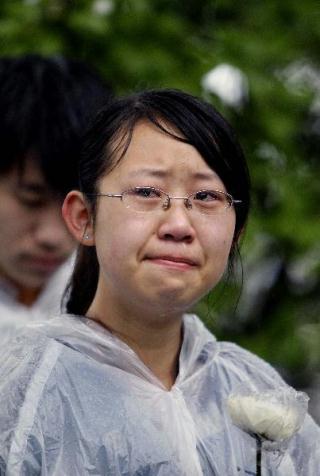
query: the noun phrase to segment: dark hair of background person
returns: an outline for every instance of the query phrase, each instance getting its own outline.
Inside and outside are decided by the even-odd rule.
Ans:
[[[44,57],[32,53],[18,57],[0,57],[0,145],[1,151],[0,174],[5,174],[16,166],[23,172],[25,161],[30,158],[36,162],[51,190],[64,196],[70,189],[77,187],[78,177],[78,163],[80,152],[80,139],[93,115],[113,95],[110,86],[92,69],[85,63],[60,56]]]
[[[250,179],[244,155],[232,128],[212,106],[186,93],[175,90],[151,90],[135,94],[125,98],[114,99],[109,105],[99,113],[85,137],[79,167],[80,186],[92,210],[93,218],[95,214],[97,186],[100,178],[113,169],[124,155],[130,143],[135,125],[142,120],[148,120],[161,130],[173,137],[194,147],[209,166],[219,175],[227,190],[235,199],[242,200],[241,205],[235,205],[236,221],[234,240],[229,260],[229,266],[233,262],[239,236],[245,225],[250,207]],[[96,292],[99,270],[95,247],[87,247],[79,245],[76,265],[68,288],[69,296],[66,309],[70,313],[84,315],[88,309]]]

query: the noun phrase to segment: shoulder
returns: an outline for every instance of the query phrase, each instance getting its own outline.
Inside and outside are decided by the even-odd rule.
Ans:
[[[230,394],[230,392],[242,388],[246,388],[259,391],[277,390],[281,388],[288,388],[287,384],[273,367],[265,361],[254,354],[231,342],[218,342],[218,350],[215,361],[216,370],[223,383],[224,395]],[[308,414],[303,425],[290,441],[288,451],[293,464],[295,468],[303,469],[301,476],[313,475],[318,474],[320,453],[319,441],[320,435],[320,430],[318,426]]]
[[[260,374],[263,376],[281,381],[282,380],[278,372],[267,362],[258,356],[236,344],[231,342],[222,341],[218,343],[218,360],[232,371],[245,374],[247,376]]]
[[[276,384],[284,385],[285,383],[277,371],[269,364],[261,358],[249,351],[232,342],[221,341],[217,341],[214,335],[210,333],[201,320],[196,315],[187,315],[184,320],[190,330],[189,334],[194,335],[193,340],[198,341],[197,350],[198,354],[205,351],[206,357],[204,367],[212,378],[219,380],[223,387],[231,388],[243,381],[250,381],[264,387],[272,387]]]
[[[219,381],[220,388],[224,388],[228,391],[235,386],[242,382],[246,381],[264,388],[272,387],[285,384],[278,372],[269,364],[261,358],[236,344],[231,342],[217,341],[213,334],[211,334],[202,321],[196,315],[184,315],[184,324],[185,332],[183,345],[181,351],[180,361],[190,370],[184,373],[189,376],[201,369],[206,373],[208,379],[215,383]]]
[[[205,349],[207,354],[207,365],[210,361],[215,371],[223,370],[223,375],[233,377],[237,380],[241,380],[251,378],[260,378],[268,381],[272,380],[276,382],[284,383],[278,372],[268,363],[256,355],[240,346],[232,342],[224,341],[218,341],[213,334],[209,331],[201,320],[195,315],[184,315],[184,322],[187,332],[187,337],[192,335],[192,341],[196,342],[198,354]]]
[[[59,316],[48,321],[35,322],[21,329],[0,351],[0,413],[2,402],[6,401],[6,397],[12,390],[12,398],[27,400],[31,395],[35,405],[48,381],[58,382],[61,373],[69,372],[71,374],[78,363],[88,360],[85,347],[83,353],[73,345],[72,337],[76,336],[78,326],[82,332],[78,340],[84,340],[85,332],[81,327],[80,319],[73,318],[75,316]]]
[[[46,336],[36,333],[31,334],[27,331],[23,331],[8,342],[0,354],[0,422],[4,417],[3,408],[13,404],[18,409],[28,397],[32,397],[35,404],[43,386],[48,378],[58,359],[61,350],[59,344],[52,339],[48,339]],[[37,387],[37,395],[35,395],[35,387]],[[6,400],[10,394],[10,401]]]
[[[35,334],[30,336],[26,332],[10,341],[0,354],[0,425],[1,429],[0,438],[0,459],[7,464],[12,454],[21,452],[29,433],[28,428],[32,427],[38,405],[42,395],[43,389],[55,363],[59,352],[55,342],[50,341],[41,335]]]
[[[58,431],[62,426],[64,418],[60,383],[62,374],[66,372],[72,374],[73,363],[80,360],[82,355],[55,339],[34,330],[30,332],[27,328],[24,333],[12,340],[0,354],[0,474],[1,472],[1,464],[8,468],[17,468],[26,459],[26,453],[41,456],[41,447],[46,436],[55,438]],[[37,458],[31,458],[35,465],[40,464]],[[37,466],[32,466],[29,471],[36,471]]]
[[[44,321],[30,324],[19,330],[3,348],[0,353],[0,401],[3,399],[8,387],[17,387],[24,384],[29,390],[34,380],[38,388],[42,387],[56,368],[65,364],[72,363],[73,359],[79,358],[81,354],[70,347],[67,342],[60,341],[57,337],[47,334],[48,323]],[[64,358],[67,352],[69,358]]]

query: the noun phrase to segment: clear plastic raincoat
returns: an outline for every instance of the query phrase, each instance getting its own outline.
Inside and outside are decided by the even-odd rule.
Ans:
[[[0,474],[10,476],[56,475],[165,476],[247,476],[256,474],[256,442],[253,437],[233,425],[226,408],[226,400],[231,391],[243,382],[267,388],[285,384],[268,364],[232,343],[217,342],[195,315],[184,316],[184,335],[179,364],[179,373],[175,384],[169,392],[127,345],[96,323],[83,317],[65,315],[42,324],[34,323],[2,352],[0,358]],[[290,441],[288,448],[280,458],[267,451],[262,456],[264,474],[284,476],[320,476],[320,430],[308,415],[301,429]]]

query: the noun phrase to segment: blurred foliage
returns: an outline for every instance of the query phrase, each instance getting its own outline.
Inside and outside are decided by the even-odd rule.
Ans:
[[[2,0],[0,6],[0,36],[1,54],[19,54],[30,52],[49,54],[59,53],[85,60],[97,68],[119,94],[147,87],[172,87],[181,88],[210,100],[228,117],[237,130],[247,155],[253,183],[253,210],[242,248],[244,280],[240,297],[241,268],[237,280],[222,285],[197,308],[218,338],[231,339],[252,350],[279,368],[287,378],[297,385],[306,385],[320,368],[320,236],[319,213],[320,193],[319,178],[320,108],[320,9],[315,0],[282,0],[232,2],[228,0],[57,0]],[[203,91],[201,81],[203,75],[220,63],[228,63],[240,69],[249,80],[249,96],[242,108],[234,109],[223,104],[217,96]]]

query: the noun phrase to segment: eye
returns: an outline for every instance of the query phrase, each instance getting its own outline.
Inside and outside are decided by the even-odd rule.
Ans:
[[[224,194],[222,194],[222,192],[210,190],[203,190],[195,193],[193,198],[194,200],[198,200],[202,202],[207,202],[224,201]]]
[[[157,198],[161,198],[161,191],[152,187],[135,187],[131,192],[131,194],[138,198],[153,199]]]

